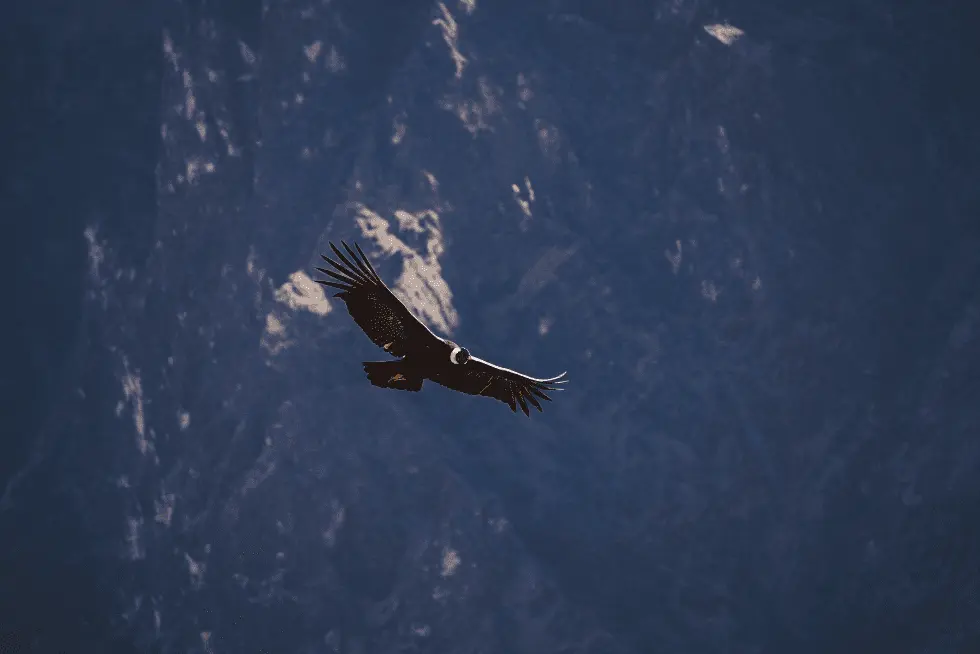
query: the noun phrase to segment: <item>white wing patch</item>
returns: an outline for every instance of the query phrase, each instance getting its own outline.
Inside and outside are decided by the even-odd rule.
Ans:
[[[498,370],[505,373],[509,373],[533,382],[546,383],[553,382],[563,376],[565,373],[560,374],[553,378],[543,379],[534,378],[522,373],[500,366],[494,364],[471,355],[470,357],[470,361],[481,363],[492,369]]]

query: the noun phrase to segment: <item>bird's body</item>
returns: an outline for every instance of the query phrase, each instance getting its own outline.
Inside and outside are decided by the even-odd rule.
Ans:
[[[536,379],[471,356],[468,350],[449,340],[436,335],[410,312],[382,281],[361,249],[355,243],[356,253],[343,242],[349,260],[331,242],[330,246],[340,262],[321,255],[335,270],[316,268],[334,280],[315,280],[320,284],[341,290],[334,295],[345,301],[348,311],[356,323],[374,343],[398,359],[380,362],[364,362],[364,368],[371,383],[378,387],[418,392],[426,379],[456,391],[495,398],[508,404],[515,413],[518,406],[529,416],[528,404],[542,411],[539,399],[551,400],[544,391],[562,390],[553,385],[564,383],[563,374],[547,379]]]

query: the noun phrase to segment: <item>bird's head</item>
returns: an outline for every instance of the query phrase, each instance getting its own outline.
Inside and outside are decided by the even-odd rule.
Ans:
[[[457,365],[465,364],[470,358],[470,354],[467,349],[454,344],[454,346],[450,354],[450,362]]]

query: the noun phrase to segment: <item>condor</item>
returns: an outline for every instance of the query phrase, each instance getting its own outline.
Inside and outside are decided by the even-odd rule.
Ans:
[[[355,322],[375,344],[398,359],[391,361],[362,363],[368,378],[373,385],[383,388],[418,392],[426,379],[458,392],[493,398],[505,403],[516,413],[518,405],[529,416],[529,405],[542,412],[541,400],[552,401],[546,392],[562,390],[556,386],[565,382],[565,373],[546,379],[538,379],[493,364],[471,355],[467,349],[447,339],[440,338],[411,313],[383,282],[360,247],[355,243],[356,252],[342,241],[347,257],[330,242],[330,246],[338,260],[320,255],[333,269],[315,268],[333,280],[316,280],[319,284],[341,290],[333,296],[342,299]]]

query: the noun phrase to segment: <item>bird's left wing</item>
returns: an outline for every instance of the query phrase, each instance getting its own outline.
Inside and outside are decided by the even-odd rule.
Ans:
[[[529,415],[529,404],[538,410],[543,411],[539,399],[552,401],[545,391],[557,391],[564,390],[556,386],[566,382],[565,373],[546,379],[537,379],[472,356],[462,366],[453,366],[433,380],[450,389],[473,395],[480,395],[497,399],[509,405],[512,411],[516,412],[518,404],[525,415]]]
[[[316,268],[320,272],[329,276],[333,280],[314,280],[319,284],[335,288],[341,291],[335,295],[345,301],[348,311],[356,323],[375,344],[394,356],[403,356],[411,350],[425,346],[430,339],[437,341],[441,340],[404,305],[383,282],[360,247],[355,242],[356,254],[346,243],[341,243],[349,256],[344,255],[337,247],[330,243],[331,248],[339,261],[320,255],[334,269]]]

